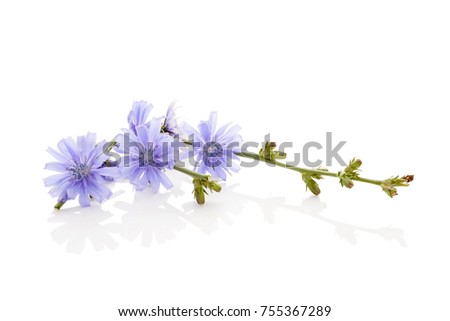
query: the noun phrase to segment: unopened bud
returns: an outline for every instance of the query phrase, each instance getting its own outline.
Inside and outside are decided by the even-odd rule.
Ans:
[[[220,192],[222,187],[216,182],[215,181],[211,181],[210,183],[209,181],[208,188],[211,190],[216,192]]]
[[[353,181],[346,175],[342,172],[339,172],[339,177],[341,186],[351,189],[354,185]]]
[[[318,195],[322,192],[321,191],[319,187],[317,182],[308,174],[307,173],[303,173],[302,176],[302,178],[306,185],[306,188],[310,190],[313,194],[317,196]]]
[[[387,185],[381,184],[382,189],[388,196],[392,198],[397,195],[398,195],[397,189],[393,186],[391,185]]]
[[[406,175],[401,178],[406,181],[408,183],[413,181],[414,179],[414,175]]]
[[[194,196],[196,200],[199,205],[203,205],[205,202],[205,194],[203,188],[199,189],[194,189]]]

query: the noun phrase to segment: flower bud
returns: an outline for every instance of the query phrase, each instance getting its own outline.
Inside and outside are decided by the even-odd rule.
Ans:
[[[382,189],[388,196],[392,198],[397,195],[398,195],[397,189],[394,186],[390,185],[381,184]]]
[[[221,191],[221,186],[216,182],[215,181],[211,181],[211,183],[210,181],[207,187],[212,191],[219,192]]]
[[[302,173],[302,178],[306,185],[306,188],[310,190],[313,194],[317,196],[318,195],[322,192],[321,191],[319,187],[317,182],[312,178],[310,174],[306,173]]]
[[[341,186],[346,187],[350,189],[354,186],[354,184],[352,180],[344,174],[345,175],[341,175],[342,172],[339,173],[340,182]]]
[[[199,205],[203,205],[205,202],[205,196],[203,188],[199,189],[194,189],[194,196],[196,200]]]
[[[358,171],[361,165],[362,165],[362,161],[359,159],[355,159],[355,158],[351,160],[349,164],[346,168],[345,171],[348,172],[353,172]]]

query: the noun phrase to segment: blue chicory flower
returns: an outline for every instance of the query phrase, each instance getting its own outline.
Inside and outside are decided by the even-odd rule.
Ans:
[[[80,206],[85,207],[90,206],[90,197],[101,203],[112,195],[111,191],[106,185],[108,181],[112,177],[118,177],[120,173],[117,167],[104,167],[103,164],[110,157],[102,150],[107,142],[103,141],[96,145],[96,134],[91,133],[87,133],[87,135],[78,137],[76,141],[71,137],[63,139],[57,144],[57,151],[49,146],[48,151],[57,161],[47,163],[45,169],[55,171],[60,173],[45,178],[44,182],[47,187],[52,187],[49,192],[53,197],[57,197],[59,202],[64,202],[75,199],[78,195]]]
[[[166,113],[162,127],[162,131],[168,133],[173,136],[176,137],[180,134],[180,130],[177,122],[175,110],[176,109],[175,105],[175,101],[169,105],[169,106]]]
[[[137,135],[136,128],[137,126],[144,125],[148,127],[148,124],[147,119],[149,115],[153,108],[152,104],[145,101],[137,101],[133,103],[132,108],[128,115],[128,117],[129,129],[136,135]]]
[[[119,135],[117,141],[120,145],[115,149],[124,155],[124,157],[120,166],[123,177],[128,179],[135,186],[138,191],[144,190],[150,184],[154,192],[158,192],[161,185],[167,189],[174,187],[164,171],[167,169],[173,169],[175,162],[174,152],[172,147],[173,137],[166,133],[161,133],[161,123],[160,119],[154,119],[148,122],[148,127],[145,125],[140,125],[135,127],[136,134],[131,130],[124,129],[124,134]]]
[[[207,172],[225,181],[227,174],[231,174],[231,171],[236,172],[240,169],[239,162],[239,158],[232,152],[240,150],[240,146],[242,139],[238,133],[241,129],[239,125],[229,123],[217,129],[217,112],[211,112],[209,120],[200,122],[197,130],[185,123],[184,130],[190,137],[193,148],[193,155],[196,162],[195,170],[204,174]]]

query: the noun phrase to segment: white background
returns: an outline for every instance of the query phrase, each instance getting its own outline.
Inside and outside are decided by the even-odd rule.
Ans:
[[[123,1],[29,1],[0,2],[0,101],[2,134],[0,251],[0,318],[4,320],[116,320],[118,308],[185,307],[239,307],[257,309],[261,305],[332,305],[330,320],[449,320],[449,274],[448,145],[448,120],[450,73],[450,11],[447,1]],[[362,158],[364,176],[382,179],[391,175],[416,174],[413,185],[399,190],[400,196],[390,200],[378,187],[356,184],[353,190],[343,189],[333,178],[321,181],[322,195],[316,199],[306,192],[300,177],[285,170],[262,165],[242,171],[228,180],[221,193],[210,196],[201,208],[192,199],[190,180],[177,172],[169,173],[177,188],[154,196],[150,190],[137,194],[126,182],[113,185],[114,197],[105,203],[81,210],[74,201],[58,214],[51,210],[54,203],[41,180],[52,173],[43,170],[44,164],[52,158],[44,151],[64,137],[81,135],[93,130],[103,139],[110,139],[124,126],[132,101],[146,99],[156,105],[156,114],[162,114],[173,99],[177,99],[181,115],[192,124],[207,117],[211,110],[219,110],[219,123],[238,121],[245,140],[261,141],[269,131],[276,142],[293,141],[298,152],[307,141],[325,142],[325,132],[333,132],[334,141],[348,141],[340,154],[347,160],[354,156]],[[322,150],[312,156],[325,157]]]

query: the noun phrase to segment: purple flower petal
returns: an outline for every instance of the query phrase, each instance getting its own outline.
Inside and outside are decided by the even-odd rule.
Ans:
[[[158,192],[159,190],[160,185],[160,181],[155,169],[151,168],[147,168],[147,174],[146,176],[154,193]]]
[[[63,163],[69,163],[69,161],[70,157],[68,157],[64,154],[59,151],[57,151],[54,149],[50,147],[48,147],[47,152],[49,153],[60,162]]]
[[[202,140],[206,142],[210,142],[212,141],[211,137],[210,124],[209,124],[206,122],[201,122],[198,127],[202,138],[204,139]]]
[[[148,139],[153,142],[159,137],[157,136],[161,136],[160,132],[161,130],[161,123],[159,120],[155,119],[153,119],[149,124],[148,135]]]
[[[82,208],[83,207],[89,207],[90,205],[90,201],[89,196],[87,192],[83,186],[81,189],[80,187],[79,202]]]
[[[110,177],[114,179],[116,179],[121,178],[122,174],[119,168],[117,167],[103,167],[95,170],[95,172],[105,177]]]
[[[210,113],[209,122],[210,130],[211,134],[215,133],[216,132],[217,124],[218,113],[216,112],[212,112]]]
[[[164,187],[165,189],[169,189],[173,188],[173,184],[172,183],[169,179],[167,175],[162,171],[160,171],[162,170],[158,171],[159,179],[161,183]]]
[[[44,182],[45,186],[49,187],[51,186],[60,184],[61,182],[67,178],[67,175],[63,174],[55,174],[44,179]]]
[[[152,104],[148,103],[144,101],[138,101],[133,103],[132,109],[128,115],[128,119],[129,127],[132,132],[136,133],[136,127],[141,125],[145,125],[148,117],[150,113],[153,108]]]
[[[65,163],[57,162],[50,162],[45,165],[45,169],[54,171],[63,173],[64,172],[67,170],[67,166]]]
[[[149,138],[149,130],[147,127],[140,125],[141,126],[137,126],[136,129],[137,135],[139,139],[139,142],[142,143],[143,146],[146,147],[148,146]]]

